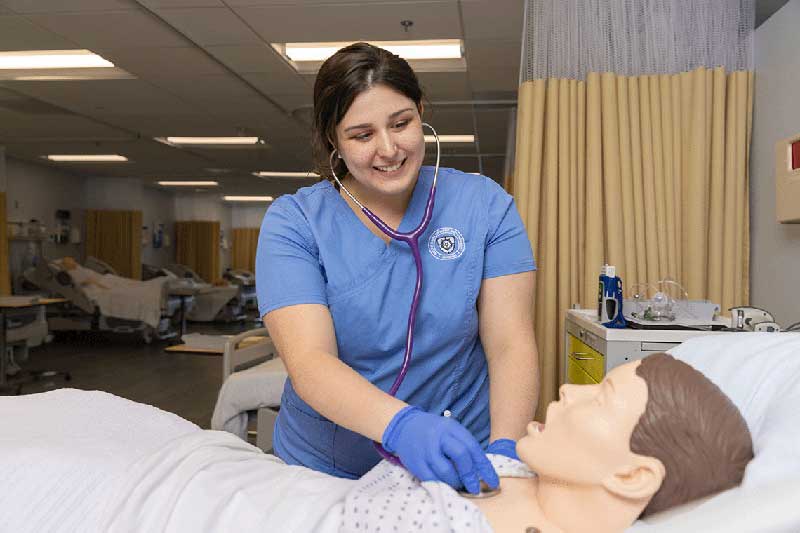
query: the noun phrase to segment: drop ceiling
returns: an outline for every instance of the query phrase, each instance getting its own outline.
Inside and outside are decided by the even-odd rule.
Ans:
[[[0,51],[89,48],[133,76],[128,79],[58,81],[0,81],[0,144],[9,156],[91,177],[137,177],[147,184],[166,179],[216,179],[226,194],[282,194],[305,184],[294,179],[259,179],[250,174],[256,170],[295,171],[312,169],[309,138],[313,76],[297,74],[268,44],[274,42],[430,39],[454,38],[464,40],[467,72],[419,74],[429,102],[426,118],[443,134],[475,134],[475,145],[452,145],[443,149],[442,164],[503,179],[509,127],[516,105],[524,0],[432,0],[428,1],[334,0],[0,0]],[[223,136],[240,134],[257,135],[267,142],[261,147],[242,149],[174,148],[152,140],[157,136]],[[42,161],[39,156],[50,153],[119,153],[132,160],[125,164],[55,164]],[[401,24],[403,20],[414,21],[407,33]]]

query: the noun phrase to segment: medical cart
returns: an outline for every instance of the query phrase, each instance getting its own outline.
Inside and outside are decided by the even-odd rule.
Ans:
[[[597,310],[581,309],[571,309],[566,312],[565,331],[565,375],[566,383],[579,384],[588,384],[599,383],[610,369],[630,361],[642,358],[653,353],[666,351],[692,337],[718,333],[710,331],[679,329],[613,329],[602,326],[597,318]],[[728,325],[726,320],[720,325]]]

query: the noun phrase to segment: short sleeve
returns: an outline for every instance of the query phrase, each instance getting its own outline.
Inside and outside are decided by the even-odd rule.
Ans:
[[[260,230],[256,255],[256,287],[259,310],[261,317],[273,310],[291,305],[316,303],[327,305],[326,285],[318,257],[318,249],[307,221],[299,209],[290,202],[279,199],[266,212]]]
[[[488,206],[488,224],[483,275],[484,279],[535,270],[536,266],[527,233],[512,197],[507,193],[493,180],[486,178],[486,198]]]

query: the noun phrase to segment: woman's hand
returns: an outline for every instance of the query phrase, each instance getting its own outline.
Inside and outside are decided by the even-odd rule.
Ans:
[[[486,454],[495,454],[504,456],[516,460],[520,460],[516,452],[516,441],[509,439],[497,439],[489,444],[486,450]]]
[[[422,481],[438,480],[446,483],[458,491],[463,486],[469,492],[477,494],[480,490],[480,479],[484,480],[491,488],[497,488],[500,479],[477,441],[468,430],[455,420],[431,414],[413,406],[408,406],[399,411],[391,420],[383,434],[383,447],[391,453],[395,453],[410,472]]]

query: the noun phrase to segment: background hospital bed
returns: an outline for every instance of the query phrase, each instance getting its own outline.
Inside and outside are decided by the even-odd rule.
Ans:
[[[219,286],[212,285],[204,280],[188,266],[179,264],[171,264],[163,269],[184,280],[190,281],[197,290],[195,305],[188,315],[188,320],[200,322],[220,321],[227,322],[242,320],[246,318],[244,311],[247,304],[241,287],[237,285]]]
[[[79,286],[74,283],[68,272],[56,264],[46,261],[38,261],[35,266],[25,271],[24,276],[28,282],[51,294],[65,298],[69,302],[59,305],[56,312],[48,317],[48,326],[51,331],[107,331],[117,333],[137,333],[148,344],[153,338],[162,339],[179,338],[184,330],[184,322],[186,314],[193,304],[196,291],[181,285],[173,286],[169,283],[163,284],[161,299],[161,320],[156,328],[139,320],[133,320],[104,315],[89,295]]]
[[[256,445],[266,452],[272,449],[272,440],[282,392],[288,373],[268,335],[266,328],[259,328],[231,337],[225,344],[223,355],[223,382],[211,422],[212,429],[231,431],[246,440],[247,432],[248,412],[257,411]],[[252,338],[264,338],[263,342],[253,343]]]

